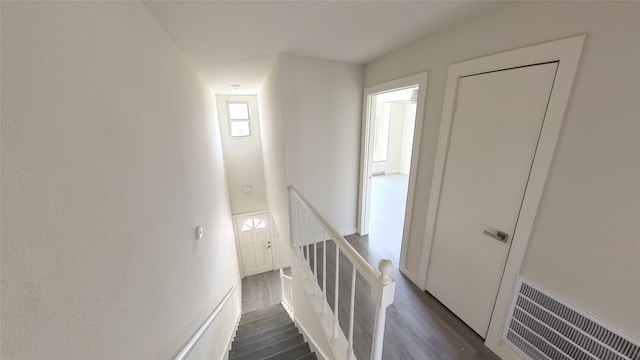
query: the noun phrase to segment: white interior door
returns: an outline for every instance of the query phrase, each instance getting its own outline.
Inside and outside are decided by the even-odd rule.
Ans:
[[[249,276],[264,272],[273,270],[273,262],[271,236],[271,232],[268,213],[262,214],[236,217],[236,226],[238,233],[238,238],[244,276]]]
[[[482,337],[486,335],[511,243],[518,218],[555,76],[557,63],[543,64],[478,74],[459,78],[453,121],[440,196],[426,285],[427,290],[437,298]]]

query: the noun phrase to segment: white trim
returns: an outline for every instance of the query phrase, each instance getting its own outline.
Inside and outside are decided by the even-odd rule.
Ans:
[[[365,204],[370,197],[370,189],[368,180],[369,174],[373,172],[370,168],[370,161],[372,158],[372,149],[370,152],[371,142],[370,140],[371,126],[370,116],[371,112],[371,99],[368,93],[369,88],[365,88],[363,96],[363,116],[361,138],[360,163],[358,212],[357,227],[357,233],[362,236],[368,234],[369,222],[369,212],[370,208]]]
[[[173,360],[182,360],[186,359],[189,354],[193,349],[199,341],[205,334],[215,319],[220,313],[237,287],[235,284],[228,292],[222,300],[216,307],[185,345],[181,350],[176,356]]]
[[[358,231],[357,230],[356,228],[347,228],[349,229],[344,229],[338,230],[340,234],[344,237],[348,236],[349,235],[354,234]]]
[[[231,349],[232,344],[235,338],[240,322],[242,314],[242,309],[240,309],[234,328],[235,329],[231,332],[227,341],[227,345],[225,349],[226,349],[221,358],[221,360],[228,360],[229,356],[229,352]],[[241,295],[240,298],[242,297]]]
[[[404,266],[405,265],[401,263],[399,266],[399,271],[404,275],[415,285],[419,287],[424,291],[419,280],[419,276],[417,275],[408,268]]]
[[[377,94],[419,85],[416,113],[408,187],[404,220],[401,251],[399,262],[399,268],[406,274],[411,274],[410,278],[417,284],[422,283],[415,281],[416,277],[408,271],[405,265],[408,241],[410,233],[413,210],[422,134],[428,79],[428,71],[419,73],[365,88],[363,95],[363,121],[361,142],[360,177],[360,186],[358,212],[358,234],[363,235],[369,231],[365,225],[369,214],[365,214],[368,188],[369,163],[367,159],[369,148],[369,142],[371,127],[370,110],[370,97]]]
[[[460,77],[489,71],[493,71],[553,61],[559,61],[558,67],[538,145],[511,246],[490,323],[485,343],[489,348],[501,357],[507,359],[515,358],[513,351],[505,351],[500,339],[516,277],[519,273],[524,257],[557,142],[585,37],[582,35],[496,54],[451,65],[449,68],[439,135],[425,228],[425,236],[421,258],[427,260],[420,263],[419,274],[419,284],[426,288],[426,280],[436,221],[452,123],[453,105]]]
[[[310,347],[312,352],[315,352],[319,360],[329,360],[332,358],[328,356],[322,351],[322,350],[316,343],[313,338],[308,335],[308,333],[303,325],[294,318],[294,324],[298,327],[306,342],[308,343]]]

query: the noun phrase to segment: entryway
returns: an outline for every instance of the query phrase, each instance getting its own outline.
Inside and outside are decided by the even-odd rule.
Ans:
[[[234,216],[235,225],[242,269],[242,273],[243,277],[249,276],[269,271],[274,270],[273,261],[273,252],[270,219],[269,212],[262,213],[253,213]]]
[[[459,79],[446,165],[442,185],[430,265],[425,288],[484,338],[487,332],[496,297],[528,181],[558,64],[554,62],[466,76]]]
[[[370,228],[369,224],[373,221],[385,224],[375,228],[384,230],[385,234],[377,234],[376,239],[385,238],[390,242],[394,242],[397,254],[392,258],[395,263],[400,263],[402,241],[409,235],[407,229],[411,217],[413,205],[413,194],[415,187],[415,170],[417,166],[417,159],[415,155],[419,152],[427,73],[421,73],[367,88],[364,97],[364,112],[361,157],[361,178],[358,226],[358,234],[362,236],[369,234]]]
[[[424,242],[419,272],[419,286],[423,286],[476,332],[486,339],[487,346],[500,355],[510,358],[513,351],[501,345],[502,330],[516,278],[521,269],[557,141],[585,36],[579,36],[506,52],[450,65],[426,221]]]

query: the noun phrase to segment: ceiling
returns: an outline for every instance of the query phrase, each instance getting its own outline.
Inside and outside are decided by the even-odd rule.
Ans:
[[[496,6],[500,2],[474,1],[250,1],[175,1],[144,1],[147,7],[180,48],[208,86],[216,93],[255,93],[270,70],[277,55],[283,53],[353,63],[364,64],[392,50],[481,14]],[[233,83],[241,86],[236,90],[230,88]]]

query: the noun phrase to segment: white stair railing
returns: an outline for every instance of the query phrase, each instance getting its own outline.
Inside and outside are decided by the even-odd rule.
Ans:
[[[333,241],[335,245],[335,261],[333,338],[337,338],[340,331],[340,326],[338,314],[340,254],[344,255],[352,265],[350,308],[348,331],[348,359],[355,359],[353,344],[354,328],[356,278],[357,272],[371,287],[371,297],[376,305],[376,309],[371,348],[371,360],[380,360],[382,356],[386,315],[386,309],[394,301],[395,282],[391,275],[393,268],[391,261],[387,259],[380,260],[377,270],[372,267],[318,211],[311,205],[309,201],[292,186],[289,186],[290,216],[292,247],[296,247],[300,265],[306,267],[306,277],[314,282],[314,289],[319,289],[322,293],[323,304],[322,309],[323,317],[328,315],[328,306],[326,294],[327,259],[326,252],[328,241]],[[322,287],[318,282],[318,261],[317,250],[318,244],[322,244]],[[309,249],[313,245],[313,254]]]
[[[284,274],[283,269],[280,269],[281,290],[282,304],[289,315],[293,320],[295,317],[293,302],[292,277]]]

